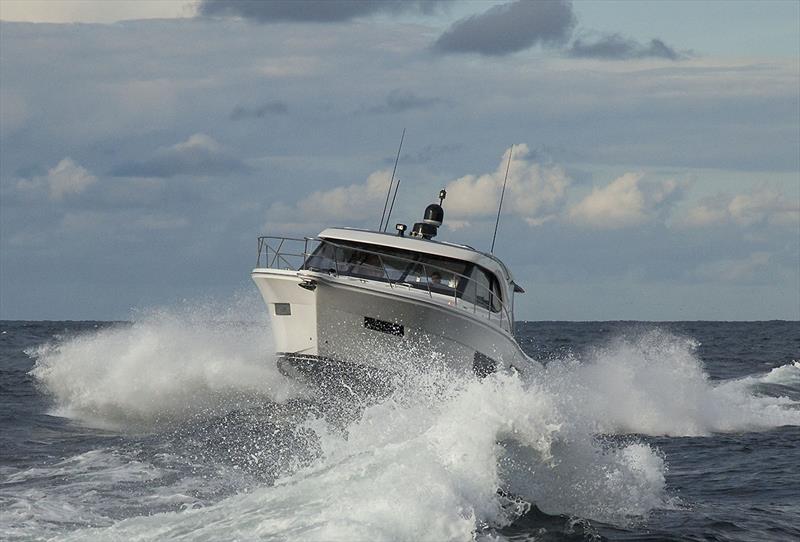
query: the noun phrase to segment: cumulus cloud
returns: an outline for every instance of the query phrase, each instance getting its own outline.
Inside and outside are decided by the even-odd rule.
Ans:
[[[241,120],[249,118],[263,118],[269,115],[280,115],[288,113],[288,106],[285,102],[278,100],[273,100],[254,106],[237,105],[232,111],[230,115],[230,120]]]
[[[202,176],[242,171],[249,169],[242,161],[232,156],[218,143],[208,135],[197,133],[185,141],[159,150],[151,158],[138,162],[129,162],[118,166],[112,170],[112,175],[119,176],[142,177],[173,177],[181,174]]]
[[[51,200],[60,200],[69,195],[81,193],[97,181],[97,177],[92,174],[86,169],[74,162],[71,158],[67,157],[62,160],[45,175],[28,179],[22,179],[17,184],[17,191],[24,193],[37,192],[42,189],[47,189]]]
[[[798,225],[800,221],[800,201],[788,199],[778,187],[767,183],[762,183],[748,193],[732,195],[721,194],[712,198],[706,198],[697,205],[689,209],[685,215],[678,219],[678,224],[689,227],[703,227],[730,224],[735,224],[741,226],[749,226],[757,224],[786,225]]]
[[[475,53],[495,56],[508,54],[523,50],[538,44],[549,45],[561,45],[569,39],[576,21],[570,2],[563,0],[543,0],[535,1],[520,0],[501,5],[494,6],[483,13],[471,16],[457,21],[438,38],[434,44],[434,50],[445,53]]]
[[[641,224],[659,216],[663,216],[682,195],[687,184],[672,180],[654,183],[642,183],[643,174],[630,172],[623,175],[603,187],[594,187],[591,193],[568,210],[568,218],[571,222],[584,226],[606,229],[617,229]]]
[[[389,92],[384,102],[367,109],[368,113],[380,114],[387,113],[401,113],[416,109],[426,109],[445,101],[440,98],[420,96],[411,91],[405,91],[396,89]]]
[[[292,206],[281,202],[272,205],[268,211],[268,221],[264,227],[269,231],[277,229],[283,232],[307,232],[309,228],[334,225],[338,223],[351,226],[368,219],[374,219],[376,225],[380,217],[378,213],[383,207],[390,180],[390,170],[380,170],[369,175],[365,182],[336,187],[328,190],[315,191]]]
[[[267,1],[255,0],[201,0],[198,6],[198,12],[203,15],[240,17],[262,23],[285,21],[327,23],[347,21],[357,18],[383,13],[395,14],[402,13],[432,14],[448,0],[271,0]]]
[[[514,146],[512,159],[510,165],[504,205],[505,212],[521,216],[529,225],[539,225],[556,217],[565,200],[570,181],[563,168],[556,166],[544,166],[529,160],[530,151],[526,143]],[[447,213],[458,221],[449,225],[464,226],[466,219],[493,216],[497,210],[510,149],[507,149],[494,172],[481,175],[467,175],[450,182],[446,187],[448,193],[447,204]]]
[[[662,40],[653,38],[648,44],[643,44],[616,33],[605,35],[593,42],[582,39],[575,39],[568,51],[569,56],[580,58],[621,59],[650,58],[662,58],[672,60],[679,60],[686,57],[672,47],[666,44]]]

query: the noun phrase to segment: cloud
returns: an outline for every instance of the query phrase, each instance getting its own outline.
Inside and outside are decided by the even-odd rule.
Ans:
[[[20,180],[16,185],[19,192],[28,193],[34,193],[43,188],[47,189],[51,200],[62,200],[66,195],[79,194],[97,181],[97,177],[81,166],[75,163],[70,157],[63,159],[43,176]]]
[[[411,91],[405,91],[396,89],[389,92],[384,102],[369,108],[366,111],[373,114],[396,113],[401,113],[416,109],[426,109],[444,101],[440,98],[432,97],[423,97],[418,95]]]
[[[129,162],[116,167],[112,171],[112,175],[117,176],[150,177],[172,177],[183,174],[201,176],[228,173],[236,171],[243,171],[249,169],[243,162],[227,153],[213,138],[204,134],[198,133],[193,135],[186,141],[159,150],[151,158],[138,162]]]
[[[456,22],[437,39],[433,46],[434,50],[444,53],[475,53],[492,56],[505,55],[526,49],[538,44],[547,45],[561,45],[569,39],[576,21],[570,2],[563,0],[543,0],[535,1],[520,0],[492,7],[483,13],[465,18]]]
[[[530,150],[526,144],[518,144],[513,148],[504,203],[505,212],[520,216],[531,226],[539,225],[556,217],[565,200],[570,181],[563,168],[556,166],[545,166],[529,161]],[[454,223],[461,227],[465,226],[465,219],[494,216],[497,211],[507,164],[508,154],[512,149],[507,149],[494,172],[478,176],[472,175],[463,176],[447,184],[446,189],[448,193],[446,209],[448,214],[458,221]]]
[[[604,187],[594,187],[591,193],[568,210],[568,220],[574,223],[585,226],[604,229],[617,229],[641,224],[666,213],[669,209],[682,195],[686,184],[673,180],[669,180],[658,183],[641,183],[643,174],[629,172],[614,180]]]
[[[405,12],[425,14],[433,14],[447,0],[271,0],[267,1],[249,0],[202,0],[198,6],[198,14],[210,16],[227,16],[240,17],[262,23],[281,21],[308,22],[322,23],[347,21],[357,18],[383,13],[396,14]]]
[[[285,102],[278,100],[272,100],[257,106],[253,106],[249,107],[241,105],[237,105],[232,111],[230,115],[230,120],[241,120],[249,118],[263,118],[269,115],[280,115],[288,113],[288,106]]]
[[[646,45],[631,39],[626,38],[619,34],[606,34],[593,42],[576,39],[568,50],[568,56],[579,58],[621,59],[652,58],[663,58],[671,60],[679,60],[685,58],[685,55],[679,53],[659,39],[653,39]]]
[[[346,221],[350,224],[374,218],[377,224],[379,218],[378,213],[382,208],[389,185],[390,170],[382,170],[371,173],[364,183],[352,184],[348,186],[342,186],[327,190],[316,191],[291,206],[279,202],[271,206],[268,212],[269,221],[265,226],[267,230],[278,229],[283,231],[308,230],[319,225],[326,226],[332,225],[330,221]]]
[[[800,222],[800,201],[788,199],[778,187],[767,183],[763,183],[752,189],[751,193],[732,195],[721,194],[711,198],[704,199],[700,204],[690,208],[686,214],[677,221],[679,225],[697,228],[730,224],[735,224],[741,226],[750,226],[758,224],[784,225],[797,226]]]

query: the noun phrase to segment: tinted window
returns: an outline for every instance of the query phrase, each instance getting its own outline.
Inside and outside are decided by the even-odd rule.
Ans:
[[[483,268],[478,266],[474,266],[470,278],[469,284],[463,295],[464,299],[475,303],[479,306],[494,312],[500,312],[502,305],[502,297],[499,282],[493,274]]]
[[[345,241],[336,241],[336,245],[323,241],[305,263],[305,268],[317,271],[333,272],[344,275],[380,281],[388,281],[447,295],[453,295],[496,312],[500,311],[501,301],[499,284],[493,274],[468,262],[405,250]]]

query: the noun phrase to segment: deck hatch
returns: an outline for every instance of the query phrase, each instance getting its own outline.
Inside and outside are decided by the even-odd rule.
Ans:
[[[291,315],[291,307],[290,303],[275,303],[275,315]]]
[[[404,326],[400,324],[364,316],[364,327],[368,329],[402,337],[404,334]]]

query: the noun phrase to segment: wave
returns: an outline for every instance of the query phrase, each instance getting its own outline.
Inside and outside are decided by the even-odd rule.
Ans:
[[[699,436],[722,432],[736,432],[768,429],[785,425],[800,425],[800,403],[787,396],[768,396],[755,393],[756,384],[779,380],[789,383],[799,372],[797,362],[774,369],[769,374],[740,379],[714,381],[707,375],[697,354],[698,343],[692,339],[679,337],[662,330],[654,329],[630,336],[619,337],[605,345],[592,348],[581,359],[571,358],[549,363],[544,374],[545,387],[559,399],[561,408],[592,425],[595,432],[622,434],[630,433],[673,436]]]
[[[706,435],[714,432],[760,430],[785,425],[800,425],[798,403],[789,398],[759,394],[754,389],[764,381],[779,379],[785,386],[795,382],[797,363],[748,379],[713,381],[703,369],[695,341],[655,329],[625,336],[522,374],[496,374],[479,381],[449,372],[423,352],[404,353],[406,370],[389,398],[360,409],[356,417],[343,419],[311,409],[291,420],[292,427],[315,451],[269,484],[258,485],[200,508],[131,517],[100,529],[83,529],[69,534],[66,539],[186,540],[207,539],[400,540],[465,540],[511,523],[532,503],[547,514],[566,514],[620,525],[641,519],[654,510],[679,505],[666,489],[667,458],[643,437],[606,438],[602,435]],[[305,393],[285,381],[263,354],[270,349],[263,326],[210,321],[208,311],[155,311],[129,326],[112,328],[56,342],[32,353],[37,361],[33,373],[67,415],[116,423],[188,420],[193,410],[242,408],[249,400],[284,401]],[[249,441],[248,456],[258,458],[260,447],[275,454],[263,437]],[[226,430],[242,430],[231,423]]]
[[[297,387],[278,372],[273,361],[270,333],[265,321],[243,322],[234,319],[242,314],[224,303],[187,304],[177,309],[159,309],[142,313],[130,324],[120,324],[72,337],[57,339],[26,353],[36,360],[31,372],[46,393],[56,401],[55,414],[80,419],[89,424],[112,428],[131,427],[149,427],[173,423],[205,413],[215,413],[259,401],[284,401],[300,393]]]

